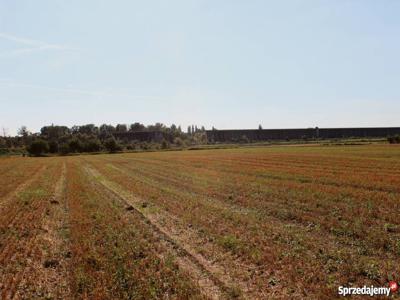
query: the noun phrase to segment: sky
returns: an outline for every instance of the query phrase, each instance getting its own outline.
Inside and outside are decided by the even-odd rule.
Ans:
[[[400,126],[400,0],[326,0],[281,1],[253,0],[162,0],[158,1],[108,0],[0,0],[0,127],[13,136],[22,124],[35,133],[43,126],[52,124],[69,126],[93,123],[97,125],[140,122],[148,125],[157,122],[181,125],[183,129],[190,124],[220,129],[257,128],[260,123],[265,128],[351,127],[364,126]]]

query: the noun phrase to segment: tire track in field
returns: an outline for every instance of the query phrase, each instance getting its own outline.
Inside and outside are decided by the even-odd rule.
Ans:
[[[0,228],[0,239],[3,235],[7,234],[6,239],[2,241],[0,240],[0,263],[7,259],[11,255],[13,244],[11,241],[16,238],[15,237],[16,232],[14,232],[15,225],[21,221],[21,217],[24,213],[24,210],[15,206],[11,206],[11,201],[16,199],[20,193],[21,193],[34,183],[47,167],[48,166],[42,166],[31,178],[22,183],[12,192],[0,203],[0,212],[2,225]],[[4,283],[0,282],[0,289],[2,283],[4,286]]]
[[[65,162],[63,162],[61,174],[55,186],[53,195],[49,200],[49,205],[42,223],[41,229],[41,233],[35,237],[34,246],[40,254],[41,259],[33,261],[22,275],[22,279],[14,298],[18,299],[24,297],[26,290],[33,286],[36,288],[36,292],[45,297],[53,299],[71,299],[70,287],[68,283],[68,262],[65,256],[68,252],[67,243],[61,236],[61,231],[66,228],[67,218],[66,219],[67,211],[65,208],[66,202],[65,194],[66,184],[66,174],[67,170]],[[32,282],[32,274],[35,274],[34,282]]]
[[[130,204],[137,202],[140,211],[141,210],[145,213],[147,218],[152,219],[163,227],[167,229],[169,233],[183,245],[192,245],[192,249],[197,249],[195,241],[200,239],[194,233],[189,237],[188,232],[192,231],[185,226],[182,231],[182,225],[179,227],[180,219],[164,211],[155,213],[150,212],[153,208],[157,209],[157,206],[150,205],[149,209],[141,209],[145,198],[135,197],[132,193],[125,190],[123,186],[109,180],[110,187]],[[257,298],[252,295],[263,295],[259,298],[266,298],[270,297],[275,298],[280,293],[275,285],[271,287],[267,282],[261,287],[252,281],[253,277],[246,275],[253,270],[257,272],[261,271],[267,274],[271,274],[267,271],[263,270],[264,266],[254,265],[248,262],[243,262],[239,260],[234,260],[235,264],[235,268],[224,266],[226,270],[229,270],[231,277],[236,279],[241,278],[243,283],[247,285],[247,294],[251,294],[252,298]],[[269,218],[268,223],[274,224],[274,226],[282,228],[287,223],[296,227],[303,236],[305,234],[310,235],[307,239],[310,243],[313,239],[320,240],[320,233],[316,232],[309,232],[310,228],[308,224],[295,221],[283,221],[272,214],[268,216]],[[239,206],[230,204],[217,199],[205,202],[213,209],[222,209],[242,215],[246,215],[256,213],[257,209],[249,210]],[[354,249],[352,249],[350,244],[343,241],[339,241],[330,233],[322,242],[330,246],[326,249],[333,249],[337,247],[338,241],[342,248],[352,253]],[[279,281],[283,282],[282,278],[286,276],[285,272],[274,270],[274,277],[279,279]],[[125,168],[117,167],[111,164],[110,166],[125,175],[129,174]],[[150,183],[143,181],[140,183],[158,186],[157,182]],[[204,250],[204,247],[200,250],[195,250],[196,253]],[[218,257],[218,264],[222,265]],[[269,279],[262,274],[263,278]],[[202,246],[198,242],[197,246]],[[103,174],[98,173],[100,177]],[[213,260],[215,256],[211,256]],[[93,166],[94,170],[97,167]]]
[[[1,299],[13,299],[17,287],[22,277],[22,273],[30,261],[26,258],[35,255],[35,235],[40,227],[36,224],[35,216],[41,218],[42,212],[37,202],[32,203],[31,209],[28,213],[23,205],[20,202],[12,203],[11,200],[17,200],[20,194],[33,185],[48,167],[43,165],[32,177],[21,184],[1,203],[0,208],[1,223],[0,232],[0,236],[6,239],[0,239],[0,285]],[[16,262],[19,266],[17,273],[15,267]]]
[[[66,169],[64,164],[60,176],[54,187],[54,191],[52,196],[45,199],[41,199],[33,203],[35,208],[27,214],[21,209],[14,219],[23,220],[32,226],[24,230],[30,235],[25,239],[18,241],[16,250],[12,253],[5,248],[2,254],[3,259],[9,255],[11,255],[7,260],[12,263],[5,270],[4,268],[2,287],[2,299],[37,299],[41,298],[56,299],[68,299],[69,289],[67,282],[66,269],[66,265],[63,261],[61,250],[62,241],[57,232],[58,226],[63,220],[63,212],[60,203],[63,202],[65,183],[65,175]],[[10,228],[17,228],[19,231],[19,224],[13,223]],[[16,270],[13,263],[19,262],[20,266]],[[10,244],[15,244],[12,240],[16,238],[11,237]]]
[[[59,179],[56,185],[53,198],[50,202],[52,207],[43,225],[45,232],[41,239],[49,245],[49,251],[45,257],[46,261],[44,262],[58,261],[58,264],[56,268],[44,268],[42,273],[45,284],[51,294],[56,295],[58,299],[70,299],[71,297],[70,287],[68,281],[68,262],[66,258],[66,254],[69,253],[68,248],[68,243],[65,236],[62,236],[62,232],[68,228],[68,223],[67,219],[68,211],[66,204],[66,193],[67,169],[65,161],[62,167],[62,171]]]
[[[159,223],[156,219],[149,216],[142,212],[138,202],[123,196],[119,190],[109,181],[101,177],[100,173],[89,166],[85,164],[84,169],[88,175],[94,179],[95,183],[102,188],[104,192],[117,199],[127,206],[132,208],[135,214],[141,217],[145,223],[149,225],[153,231],[159,238],[171,251],[175,253],[177,262],[180,268],[190,274],[198,283],[202,291],[207,298],[216,299],[221,299],[226,298],[236,292],[235,290],[240,284],[241,293],[245,293],[247,289],[245,284],[236,282],[225,273],[223,269],[209,261],[189,246],[182,244],[178,236]]]
[[[207,261],[222,277],[226,277],[226,282],[231,285],[237,285],[248,298],[259,299],[265,299],[267,294],[271,297],[276,297],[278,287],[268,286],[267,292],[265,289],[265,281],[260,285],[259,278],[255,278],[255,274],[263,273],[264,279],[271,271],[261,270],[265,267],[247,261],[243,261],[228,251],[221,250],[216,244],[209,239],[200,236],[198,231],[189,226],[183,224],[179,217],[175,216],[164,210],[159,211],[160,206],[153,205],[148,209],[142,209],[146,217],[162,227],[182,245],[189,247],[196,253],[206,250],[207,255],[200,255],[201,259]],[[239,206],[227,203],[215,198],[211,200],[207,198],[204,203],[213,211],[214,209],[233,212],[239,215],[246,215],[252,213],[252,211]],[[107,181],[110,187],[130,204],[136,203],[140,210],[143,203],[147,201],[139,196],[133,195],[122,186],[111,181]],[[110,164],[111,167],[125,175],[132,176],[125,170]],[[139,181],[143,184],[157,186],[157,182],[150,183],[146,180],[140,179]],[[154,207],[157,211],[157,213],[150,212]],[[277,276],[276,269],[273,276]],[[188,193],[186,197],[192,197]],[[97,170],[95,171],[102,176]],[[186,199],[184,196],[181,200]],[[264,284],[264,288],[260,287]],[[201,250],[195,250],[200,248]]]

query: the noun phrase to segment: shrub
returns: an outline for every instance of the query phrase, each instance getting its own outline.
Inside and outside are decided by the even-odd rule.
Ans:
[[[0,155],[8,154],[10,152],[9,149],[5,148],[0,148]]]
[[[49,144],[49,152],[51,153],[55,153],[59,152],[59,146],[57,142],[55,141],[50,141]]]
[[[185,146],[185,142],[179,137],[176,137],[174,140],[174,144],[179,147],[183,147]]]
[[[149,150],[150,148],[150,147],[149,143],[145,142],[144,142],[140,144],[140,148],[144,150]]]
[[[116,138],[113,137],[106,139],[103,144],[104,148],[111,153],[113,153],[121,150],[122,148],[115,139]]]
[[[163,138],[161,145],[161,147],[162,149],[166,149],[170,148],[170,145],[168,141],[164,139]]]
[[[82,143],[76,138],[72,138],[68,144],[70,153],[71,152],[81,152],[83,147]]]
[[[39,156],[43,155],[45,153],[49,152],[49,144],[44,140],[40,139],[36,139],[27,147],[27,151],[31,154],[29,155]]]
[[[66,143],[62,144],[59,147],[59,153],[63,155],[68,155],[66,154],[70,153],[70,149],[68,144]]]
[[[192,142],[195,144],[207,144],[207,136],[205,132],[197,132],[193,135],[192,140]]]
[[[392,144],[399,144],[400,142],[400,135],[396,135],[394,136],[390,136],[387,138],[389,143]]]
[[[87,152],[97,152],[101,150],[101,144],[100,140],[96,138],[92,138],[85,142],[84,147],[84,151]]]

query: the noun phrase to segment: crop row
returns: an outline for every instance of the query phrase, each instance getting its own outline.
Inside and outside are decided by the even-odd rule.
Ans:
[[[136,155],[119,155],[111,157],[92,157],[84,159],[103,175],[124,189],[148,201],[156,207],[173,215],[182,223],[197,229],[201,238],[208,237],[215,245],[214,252],[206,255],[218,257],[227,251],[237,256],[246,264],[256,264],[265,271],[251,279],[266,289],[283,281],[306,295],[311,290],[316,296],[334,292],[333,288],[350,282],[362,284],[371,283],[385,284],[399,269],[395,262],[400,255],[399,223],[396,211],[398,195],[396,188],[389,191],[372,190],[365,186],[340,185],[346,178],[339,178],[332,184],[324,184],[317,181],[305,182],[288,178],[262,176],[262,167],[268,174],[268,163],[259,166],[253,165],[255,158],[268,162],[270,151],[262,152],[258,150],[244,152],[231,150],[201,154],[159,153]],[[370,174],[357,175],[358,182],[367,182],[372,187],[375,173],[384,178],[388,161],[380,159],[380,167]],[[400,177],[393,172],[392,177],[382,184],[392,187],[392,182],[397,182]],[[281,164],[288,164],[284,169],[290,170],[291,161],[285,162],[284,154],[279,153]],[[361,164],[360,160],[349,158],[347,164]],[[271,155],[271,164],[275,163],[276,155]],[[337,160],[333,160],[333,168],[338,168]],[[369,160],[365,157],[363,165],[369,165]],[[326,154],[321,155],[320,160],[326,159]],[[308,173],[313,174],[313,164]],[[339,159],[346,161],[346,154]],[[307,176],[307,168],[302,171]],[[299,160],[305,159],[299,154]],[[235,163],[240,158],[240,163]],[[357,169],[352,173],[357,174]]]

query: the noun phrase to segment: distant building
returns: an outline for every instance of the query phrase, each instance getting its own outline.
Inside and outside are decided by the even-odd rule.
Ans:
[[[400,127],[352,128],[317,128],[295,129],[263,129],[231,130],[208,130],[206,131],[208,142],[239,142],[244,136],[250,141],[288,140],[321,139],[350,138],[384,138],[393,135],[400,134]]]

